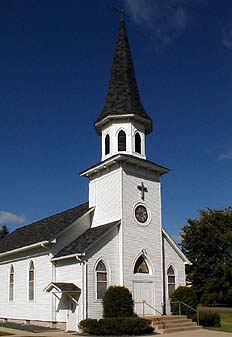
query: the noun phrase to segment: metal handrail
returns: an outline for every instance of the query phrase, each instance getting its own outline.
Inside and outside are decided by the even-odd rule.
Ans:
[[[187,307],[192,310],[196,312],[197,320],[197,324],[199,327],[199,311],[196,309],[183,302],[179,301],[171,301],[171,303],[176,304],[174,303],[178,303],[179,307],[179,315],[181,315],[181,304],[185,305]]]
[[[143,318],[145,315],[145,309],[144,305],[146,304],[148,306],[161,316],[161,322],[163,330],[165,327],[164,319],[163,318],[163,314],[158,310],[147,302],[148,301],[143,300],[140,302],[134,302],[136,305],[136,303],[139,304],[143,304]],[[157,318],[156,318],[157,320],[159,319]]]

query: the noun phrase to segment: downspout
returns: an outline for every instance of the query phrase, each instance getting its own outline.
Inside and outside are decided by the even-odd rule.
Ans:
[[[56,322],[56,299],[53,295],[52,297],[52,321],[55,322]],[[52,282],[56,282],[56,264],[54,263],[52,263]]]
[[[163,278],[163,315],[166,315],[166,274],[165,257],[164,241],[164,237],[162,232],[162,255],[163,259],[162,257],[163,262],[162,260]]]
[[[87,266],[88,268],[87,262],[82,259],[81,261],[82,265],[82,319],[86,319],[88,317],[87,304],[88,285],[87,282]]]
[[[88,316],[88,265],[86,261],[85,266],[85,290],[86,294],[85,301],[85,317],[87,320]]]

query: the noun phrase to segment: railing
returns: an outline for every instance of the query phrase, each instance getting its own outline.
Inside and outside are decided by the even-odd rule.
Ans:
[[[178,304],[179,314],[180,316],[181,314],[181,305],[183,305],[187,307],[193,311],[196,312],[197,321],[197,325],[199,325],[199,311],[185,303],[180,301],[171,301],[170,304]]]
[[[163,314],[158,310],[151,305],[147,302],[144,300],[140,301],[142,302],[133,302],[136,304],[142,304],[142,316],[144,317],[146,316],[145,309],[145,305],[146,305],[152,309],[156,313],[160,316],[161,316],[161,319],[162,329],[164,329],[165,325],[163,317]],[[152,316],[149,314],[147,314],[147,316]],[[158,320],[159,320],[159,318],[155,318]]]

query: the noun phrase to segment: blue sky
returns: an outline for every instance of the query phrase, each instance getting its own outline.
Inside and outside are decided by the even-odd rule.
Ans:
[[[93,123],[103,107],[119,23],[119,17],[111,8],[112,2],[105,0],[85,0],[51,1],[1,0],[0,7],[0,157],[0,224],[6,223],[10,230],[74,206],[88,199],[88,180],[79,177],[79,172],[100,161],[100,138],[95,132]],[[139,88],[144,108],[154,121],[154,132],[147,137],[147,158],[171,169],[170,173],[162,178],[162,200],[163,224],[175,238],[189,217],[197,217],[200,208],[224,208],[231,205],[232,181],[232,5],[231,0],[121,0],[116,3],[125,8],[130,17],[127,20],[127,29]]]

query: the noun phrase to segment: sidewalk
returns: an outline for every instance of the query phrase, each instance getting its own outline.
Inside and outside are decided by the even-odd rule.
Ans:
[[[12,337],[13,337],[14,334],[16,337],[30,337],[28,336],[35,337],[68,337],[79,336],[74,333],[66,333],[62,331],[54,331],[40,332],[36,333],[25,331],[7,328],[1,327],[0,329],[3,333],[4,332],[12,333]],[[161,336],[168,337],[227,337],[232,337],[232,333],[213,331],[203,329],[199,330],[182,332],[170,333],[157,335],[157,336],[163,337]],[[148,337],[148,335],[144,336],[139,336],[142,337]],[[156,336],[156,335],[151,335],[151,337]]]
[[[160,335],[160,337],[164,336],[167,337],[167,336],[172,337],[227,337],[225,336],[230,337],[232,336],[232,333],[221,332],[208,330],[204,329],[201,329],[201,330],[181,332],[169,333]]]

